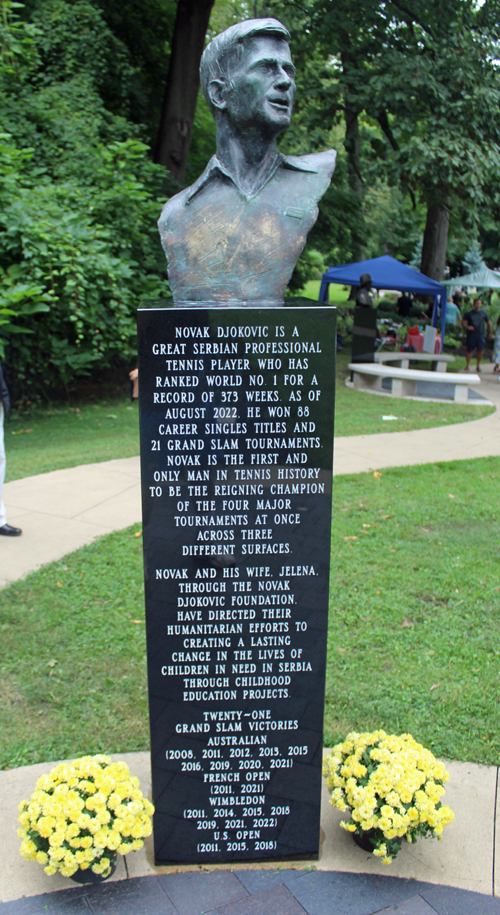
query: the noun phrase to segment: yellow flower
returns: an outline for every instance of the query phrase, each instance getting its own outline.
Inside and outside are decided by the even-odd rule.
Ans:
[[[340,823],[340,827],[350,832],[355,832],[357,828],[357,827],[354,823],[350,823],[345,821],[341,821]]]
[[[117,849],[121,842],[121,836],[119,832],[115,830],[110,830],[108,834],[107,841],[107,847],[113,850]]]
[[[106,847],[107,837],[107,833],[104,829],[100,829],[99,831],[95,833],[93,841],[94,847],[103,849]]]
[[[440,826],[443,827],[450,824],[456,818],[453,812],[447,805],[443,805],[438,812]]]
[[[55,817],[51,816],[42,816],[38,821],[37,830],[41,836],[45,838],[49,838],[54,830],[56,826],[56,821]]]
[[[68,866],[64,865],[60,867],[60,871],[63,876],[70,877],[78,870],[78,865],[75,863],[74,865]]]
[[[50,852],[50,856],[51,860],[57,861],[61,861],[65,857],[66,851],[64,848],[60,847],[59,848],[51,849]]]
[[[68,841],[75,837],[79,835],[80,830],[78,824],[72,821],[66,829],[66,840]]]
[[[56,831],[51,834],[48,840],[50,846],[55,847],[61,846],[65,839],[65,831]]]
[[[33,860],[36,856],[37,850],[36,846],[32,840],[26,837],[22,842],[20,852],[23,858],[27,860]]]
[[[108,756],[85,757],[55,766],[51,772],[40,777],[30,801],[22,801],[19,806],[21,854],[28,859],[35,859],[44,865],[47,873],[52,874],[59,870],[64,876],[71,876],[79,866],[85,869],[102,857],[97,863],[100,872],[105,876],[111,872],[110,857],[102,854],[105,848],[123,853],[142,847],[142,838],[151,833],[151,815],[154,811],[153,805],[143,797],[137,778],[131,776],[127,766],[124,762],[112,763]],[[39,849],[29,836],[29,829],[37,833],[49,846],[48,853]]]

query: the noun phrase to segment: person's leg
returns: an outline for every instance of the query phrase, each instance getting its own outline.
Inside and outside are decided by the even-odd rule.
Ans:
[[[5,475],[5,469],[6,463],[5,459],[4,438],[3,420],[4,416],[3,406],[0,401],[0,527],[3,527],[6,523],[6,517],[5,508],[2,496],[3,486]]]
[[[469,350],[468,346],[467,344],[466,355],[466,370],[468,371],[470,367],[471,357],[472,359],[473,349]]]
[[[482,357],[484,352],[485,342],[485,338],[480,336],[477,340],[476,356],[477,362],[477,371],[480,372],[480,365]]]
[[[3,424],[4,414],[3,405],[0,401],[0,535],[12,537],[21,535],[22,531],[20,528],[16,528],[6,523],[6,517],[5,508],[2,496],[6,462],[5,457]]]

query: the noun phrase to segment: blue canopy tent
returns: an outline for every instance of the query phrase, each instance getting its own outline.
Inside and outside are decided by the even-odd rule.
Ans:
[[[438,318],[438,305],[440,300],[441,310],[441,351],[443,346],[446,315],[447,293],[446,286],[422,274],[416,270],[398,261],[390,256],[385,255],[381,257],[350,264],[346,264],[329,268],[327,272],[323,274],[318,301],[328,303],[328,287],[332,283],[354,286],[360,286],[360,276],[366,273],[370,274],[374,289],[385,289],[410,292],[417,294],[433,295],[433,326],[437,328]]]

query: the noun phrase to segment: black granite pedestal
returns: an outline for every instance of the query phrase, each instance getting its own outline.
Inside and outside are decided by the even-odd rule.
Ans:
[[[255,859],[312,857],[318,854],[325,668],[329,582],[335,357],[335,310],[330,308],[282,309],[168,309],[139,311],[139,358],[144,556],[156,862],[209,863]]]
[[[373,362],[376,348],[376,311],[372,308],[357,305],[354,310],[354,320],[352,346],[352,362]]]

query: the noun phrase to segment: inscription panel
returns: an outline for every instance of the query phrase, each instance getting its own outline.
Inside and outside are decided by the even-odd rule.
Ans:
[[[330,308],[139,310],[139,355],[143,521],[149,690],[156,862],[214,863],[223,861],[315,856],[318,851],[330,547],[335,359],[335,311]]]

